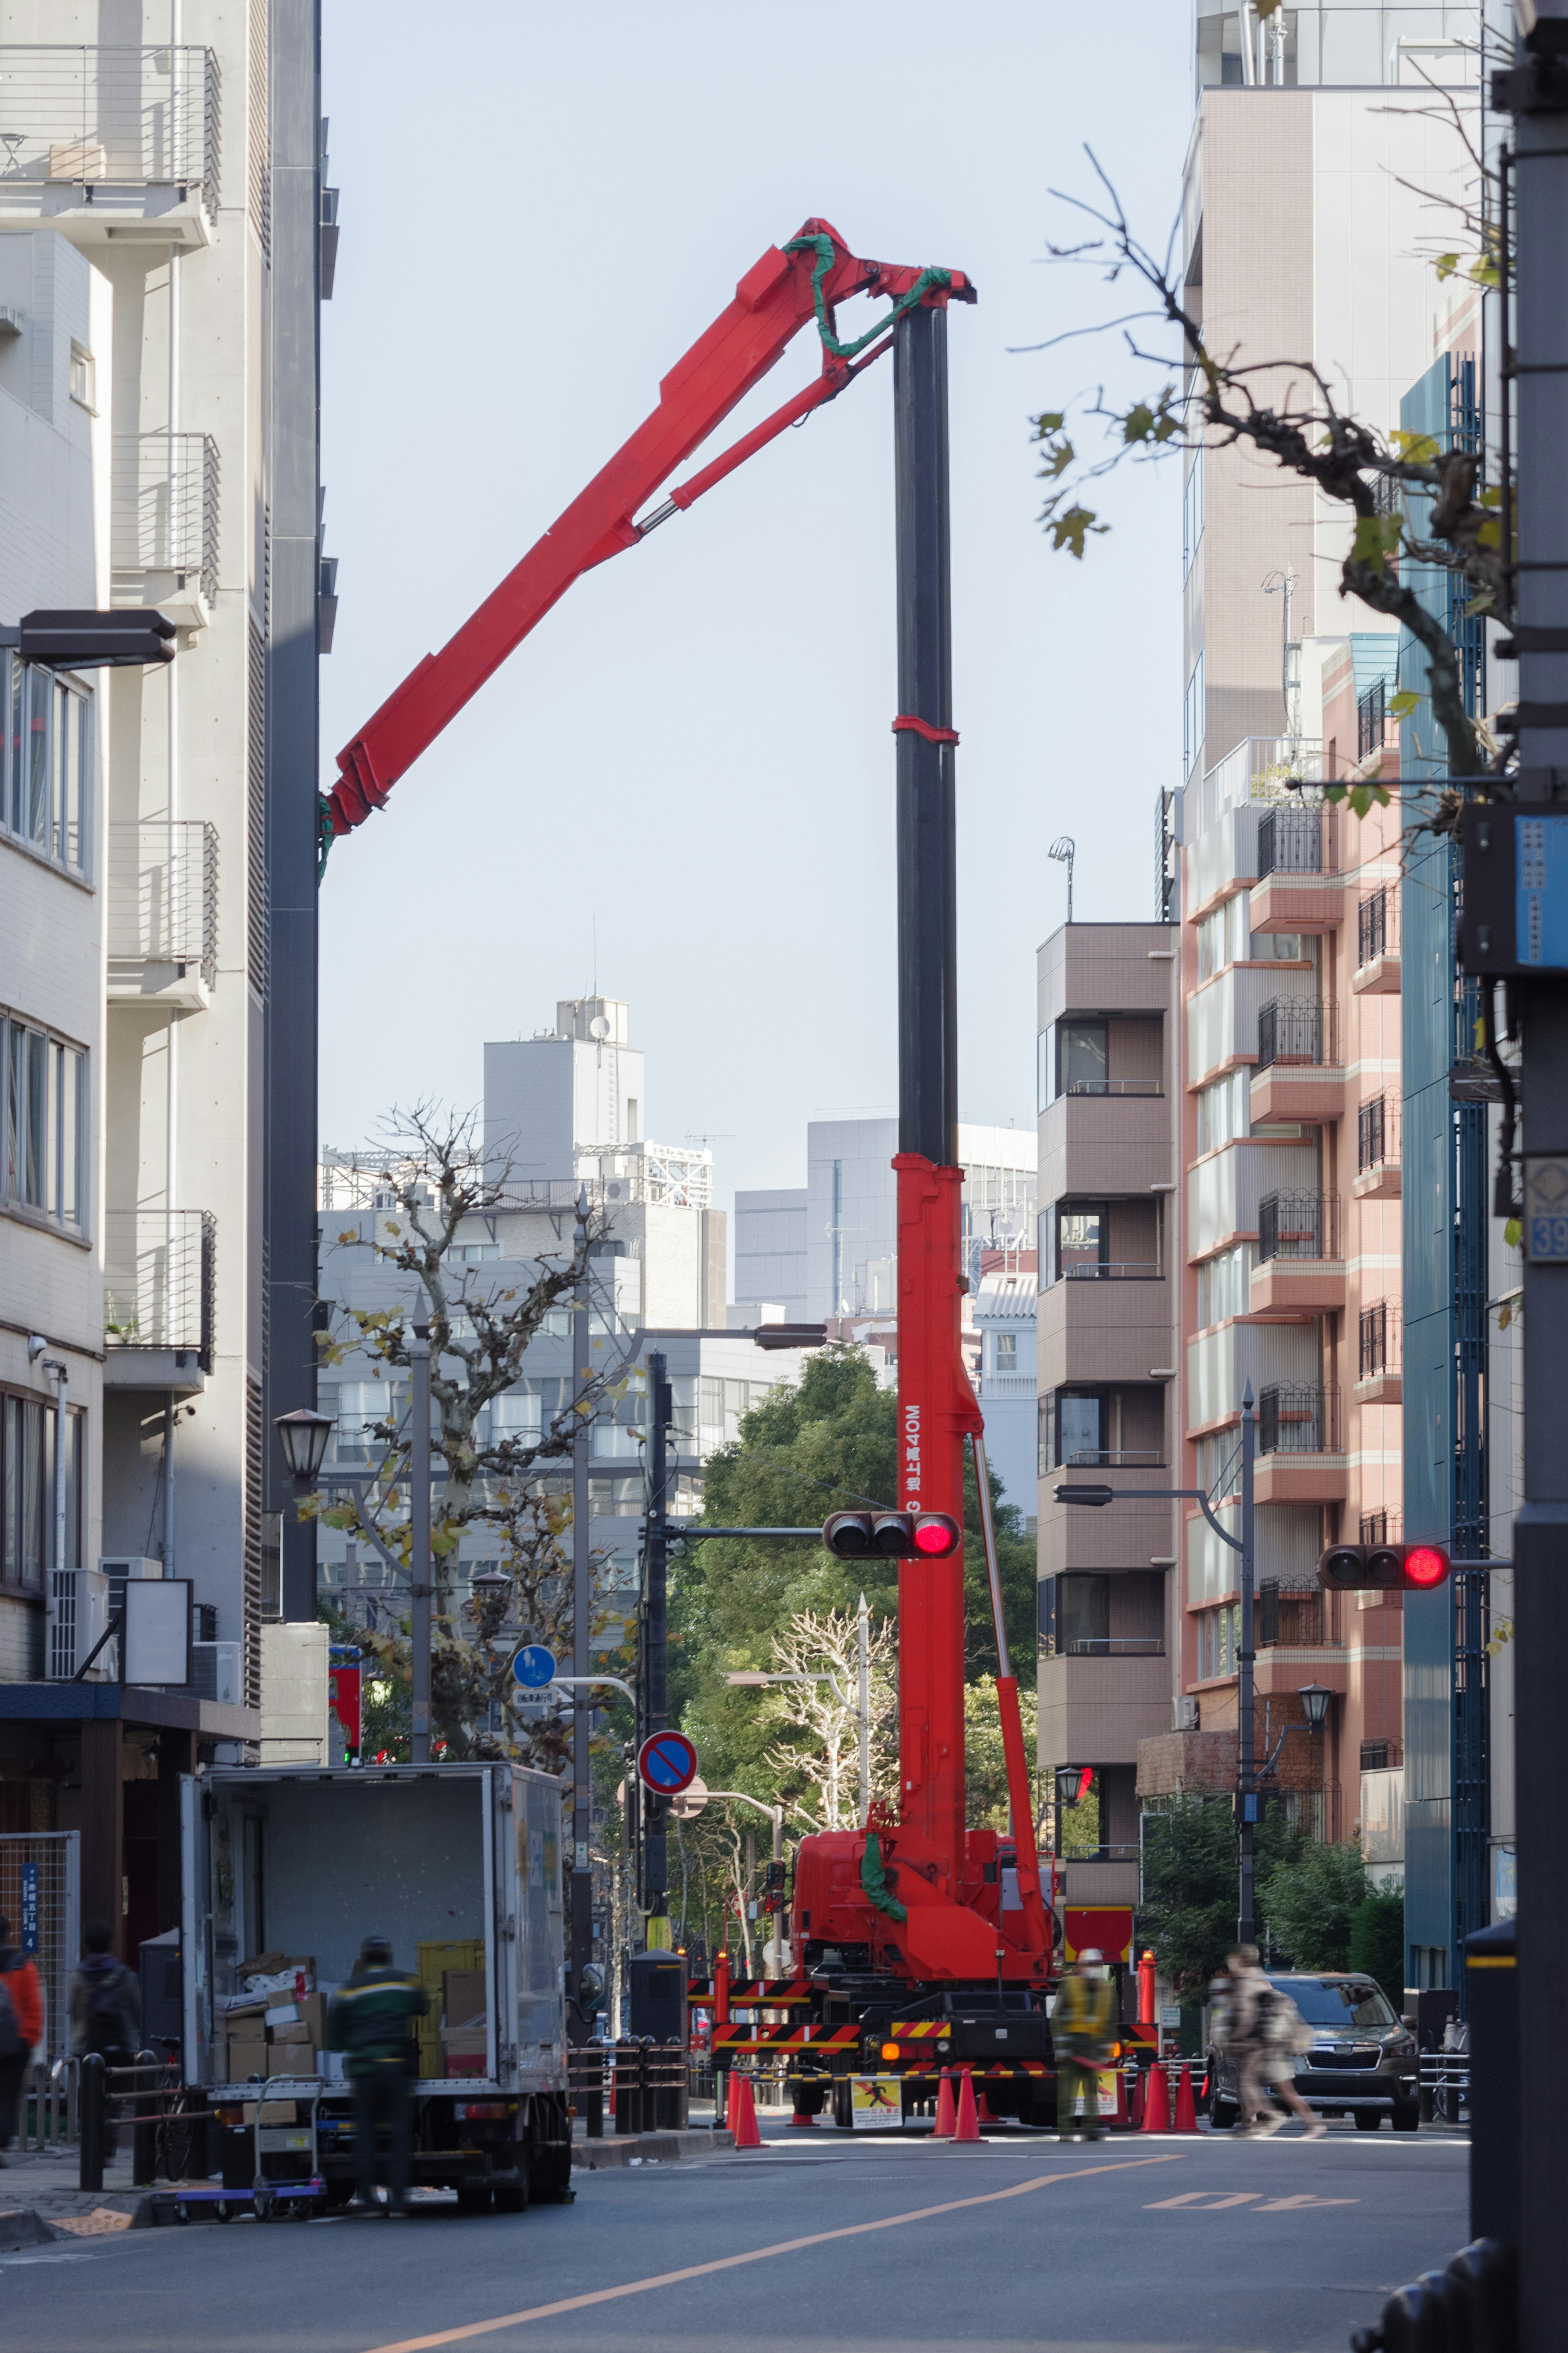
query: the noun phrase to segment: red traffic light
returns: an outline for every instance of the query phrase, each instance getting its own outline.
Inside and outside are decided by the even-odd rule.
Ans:
[[[1430,1591],[1442,1584],[1449,1575],[1450,1558],[1443,1548],[1430,1545],[1395,1545],[1355,1546],[1346,1545],[1331,1547],[1320,1557],[1319,1582],[1325,1589],[1407,1591]]]
[[[941,1558],[950,1556],[961,1547],[962,1529],[955,1520],[944,1514],[841,1512],[829,1516],[823,1528],[823,1543],[836,1556],[859,1559],[867,1556]]]

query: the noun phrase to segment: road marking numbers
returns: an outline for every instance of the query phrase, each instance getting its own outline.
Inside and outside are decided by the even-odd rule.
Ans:
[[[1144,2211],[1182,2210],[1202,2212],[1215,2212],[1250,2204],[1257,2213],[1330,2207],[1362,2202],[1355,2198],[1329,2198],[1305,2192],[1264,2200],[1262,2193],[1236,2191],[1226,2193],[1194,2189],[1151,2203]]]

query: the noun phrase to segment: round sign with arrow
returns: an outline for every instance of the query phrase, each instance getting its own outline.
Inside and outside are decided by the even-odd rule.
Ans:
[[[511,1672],[516,1682],[526,1689],[538,1690],[548,1686],[553,1679],[556,1667],[554,1657],[547,1648],[536,1644],[529,1644],[519,1649],[511,1660]]]
[[[637,1772],[645,1786],[658,1797],[673,1797],[687,1789],[698,1774],[698,1755],[693,1742],[679,1731],[666,1730],[650,1735],[641,1743],[637,1757]]]
[[[668,1811],[672,1817],[682,1821],[693,1820],[700,1814],[709,1801],[710,1791],[703,1778],[698,1774],[686,1788],[669,1800]]]

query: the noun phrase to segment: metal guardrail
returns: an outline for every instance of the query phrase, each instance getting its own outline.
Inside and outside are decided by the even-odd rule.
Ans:
[[[216,1217],[205,1210],[109,1210],[104,1213],[105,1344],[108,1348],[151,1347],[194,1352],[204,1370],[211,1370],[216,1292]]]
[[[1401,1159],[1402,1108],[1399,1099],[1380,1095],[1358,1105],[1357,1123],[1358,1175],[1382,1166],[1398,1166]]]
[[[1278,1064],[1330,1067],[1337,1064],[1337,1007],[1333,1001],[1302,997],[1270,1000],[1259,1009],[1257,1074]]]
[[[213,987],[216,975],[218,849],[216,828],[206,821],[178,821],[110,824],[108,895],[108,952],[110,962],[159,962],[197,965],[207,987]]]
[[[198,583],[209,606],[215,600],[217,587],[219,461],[216,442],[207,434],[154,432],[114,437],[110,523],[110,562],[116,572],[170,573]]]
[[[19,2138],[24,2151],[57,2151],[76,2142],[79,2135],[79,2111],[80,2063],[75,2057],[62,2056],[52,2062],[36,2062],[24,2074],[18,2102]]]
[[[1260,1390],[1258,1400],[1258,1450],[1261,1454],[1339,1452],[1340,1449],[1339,1420],[1339,1390],[1335,1384],[1272,1384]]]
[[[1419,2053],[1419,2107],[1421,2123],[1458,2123],[1468,2121],[1470,2077],[1470,2055],[1468,2052],[1436,2051]]]
[[[1359,970],[1383,956],[1397,957],[1400,953],[1400,904],[1397,892],[1391,897],[1386,888],[1381,888],[1358,902],[1357,964]]]
[[[1331,808],[1310,807],[1271,808],[1258,820],[1258,880],[1261,881],[1274,874],[1295,876],[1332,876],[1338,872],[1336,815]]]
[[[199,186],[207,211],[217,208],[219,69],[213,52],[204,47],[0,44],[0,183]]]
[[[1331,1261],[1339,1259],[1340,1201],[1338,1195],[1279,1190],[1264,1196],[1259,1203],[1258,1263],[1278,1258]]]

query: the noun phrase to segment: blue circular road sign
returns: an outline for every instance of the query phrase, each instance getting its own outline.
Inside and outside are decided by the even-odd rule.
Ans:
[[[667,1730],[654,1734],[644,1740],[638,1751],[637,1771],[645,1785],[658,1796],[675,1796],[687,1788],[697,1775],[698,1757],[694,1744],[682,1732]]]
[[[515,1653],[511,1662],[511,1672],[517,1683],[527,1689],[541,1689],[552,1683],[556,1671],[556,1661],[547,1648],[533,1643],[522,1647]]]

